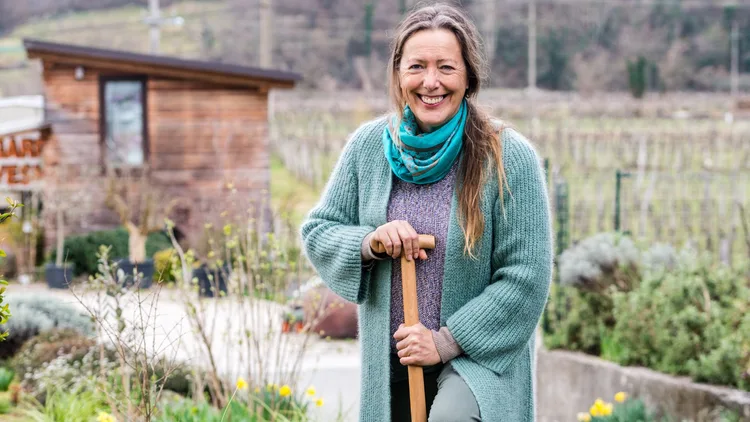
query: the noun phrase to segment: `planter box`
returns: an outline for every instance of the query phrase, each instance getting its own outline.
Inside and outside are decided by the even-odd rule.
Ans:
[[[140,263],[133,263],[128,259],[122,259],[117,261],[118,269],[122,269],[125,274],[125,278],[123,282],[123,287],[134,287],[135,282],[134,277],[134,271],[142,274],[142,278],[140,279],[137,287],[141,289],[146,289],[151,287],[153,282],[153,276],[155,272],[155,266],[152,258]]]
[[[72,283],[73,278],[74,266],[73,264],[69,264],[59,267],[53,263],[50,263],[45,266],[45,279],[49,288],[58,289],[68,289],[70,283]]]
[[[199,291],[199,295],[203,297],[212,297],[216,296],[220,297],[220,292],[227,293],[227,289],[225,275],[229,273],[229,267],[226,265],[220,269],[211,270],[207,266],[203,265],[203,266],[193,269],[193,277],[197,278]]]
[[[615,392],[623,391],[634,397],[642,399],[649,408],[674,416],[678,420],[696,420],[707,413],[722,407],[737,412],[745,421],[750,420],[750,393],[735,389],[696,383],[685,377],[675,377],[644,368],[634,367],[625,367],[591,356],[580,353],[556,350],[550,351],[539,347],[537,354],[537,422],[563,422],[574,421],[578,412],[586,412],[597,397],[612,403]]]

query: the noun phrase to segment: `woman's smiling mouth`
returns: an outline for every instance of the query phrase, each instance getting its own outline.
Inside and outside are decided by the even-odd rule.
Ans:
[[[431,96],[421,95],[417,94],[417,95],[424,104],[430,106],[435,106],[441,103],[446,97],[446,95],[436,96]]]

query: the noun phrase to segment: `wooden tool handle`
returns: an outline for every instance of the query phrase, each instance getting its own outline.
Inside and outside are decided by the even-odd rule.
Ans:
[[[415,261],[406,259],[403,253],[401,257],[402,277],[403,301],[405,321],[405,326],[411,326],[419,323],[419,316],[417,294],[417,287]],[[427,417],[423,368],[419,366],[410,366],[408,368],[408,372],[410,396],[411,422],[427,422]]]
[[[419,323],[419,316],[417,294],[416,268],[414,260],[407,260],[402,248],[401,262],[402,274],[403,308],[404,306],[405,326],[411,326]],[[410,398],[411,422],[427,422],[427,415],[424,380],[423,368],[419,366],[413,366],[409,365],[408,371]],[[419,245],[420,249],[435,249],[435,237],[431,235],[419,235]],[[385,246],[380,242],[371,237],[370,246],[375,253],[386,253]]]
[[[431,235],[419,235],[419,247],[422,249],[435,249],[435,237]],[[372,249],[375,253],[385,253],[386,251],[385,247],[380,241],[375,240],[373,236],[370,240],[370,245]]]

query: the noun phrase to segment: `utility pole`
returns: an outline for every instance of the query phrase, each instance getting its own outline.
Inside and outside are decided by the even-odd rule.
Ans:
[[[150,37],[150,50],[151,54],[158,54],[160,49],[160,35],[161,21],[159,0],[149,0],[149,10],[150,14],[149,18],[150,22],[149,39]]]
[[[269,68],[272,66],[272,48],[273,44],[272,33],[272,13],[271,0],[260,0],[260,47],[260,67]]]
[[[528,7],[528,45],[527,94],[529,99],[530,113],[530,134],[535,140],[539,129],[539,122],[536,104],[537,84],[536,86],[537,76],[537,7],[536,0],[529,0]]]
[[[533,93],[536,89],[537,71],[537,62],[536,58],[537,54],[537,17],[536,0],[529,0],[528,7],[528,69],[527,73],[528,79],[527,83],[529,91]]]
[[[160,9],[159,0],[149,0],[149,15],[143,20],[149,27],[149,33],[150,45],[149,50],[151,54],[160,54],[160,34],[161,26],[167,24],[182,26],[184,23],[184,19],[180,16],[175,16],[165,19],[162,18]]]
[[[365,29],[364,37],[365,51],[366,57],[369,62],[371,55],[372,37],[373,25],[374,9],[374,5],[372,1],[368,1],[365,5],[364,29]]]
[[[484,38],[486,45],[486,55],[488,62],[491,66],[494,60],[496,46],[496,36],[495,32],[496,24],[496,0],[486,0],[484,7],[484,28],[485,34]]]
[[[731,88],[731,95],[733,98],[737,98],[739,91],[739,27],[737,18],[735,16],[732,23],[731,36],[731,82],[730,80]]]

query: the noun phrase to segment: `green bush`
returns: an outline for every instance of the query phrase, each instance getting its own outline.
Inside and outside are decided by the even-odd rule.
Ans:
[[[15,373],[9,369],[4,367],[0,367],[0,392],[7,392],[10,385],[15,377]]]
[[[66,359],[70,362],[80,362],[96,343],[93,339],[82,334],[78,331],[70,328],[54,329],[40,333],[24,344],[13,359],[13,368],[15,372],[23,376],[61,356],[70,356]]]
[[[25,342],[42,332],[55,328],[72,328],[85,335],[91,335],[94,331],[94,325],[90,318],[72,306],[52,296],[28,295],[20,295],[7,297],[8,303],[13,310],[13,316],[3,327],[9,331],[9,336],[0,349],[0,359],[7,359],[13,356],[22,346]]]
[[[597,235],[564,252],[559,259],[560,283],[553,286],[545,315],[545,343],[548,348],[559,348],[592,354],[624,365],[643,366],[669,374],[689,376],[696,381],[723,385],[750,390],[750,274],[746,269],[736,269],[712,263],[709,257],[703,257],[689,250],[677,252],[668,245],[655,245],[641,253],[630,243],[609,235]]]
[[[595,355],[600,355],[604,350],[602,342],[614,325],[612,294],[618,291],[629,291],[638,285],[642,261],[648,261],[648,267],[657,267],[665,258],[655,254],[650,250],[642,254],[628,236],[616,233],[601,233],[585,239],[564,251],[558,259],[559,285],[553,286],[547,317],[549,335],[544,340],[548,348],[563,348]]]
[[[618,293],[614,295],[614,314],[617,321],[613,331],[613,340],[624,349],[617,362],[626,365],[642,365],[665,373],[690,376],[697,381],[726,385],[750,390],[750,382],[747,378],[747,370],[750,363],[750,280],[744,271],[708,262],[695,256],[685,256],[678,268],[672,271],[647,275],[639,287],[631,293]]]
[[[69,390],[60,388],[52,390],[47,394],[46,399],[42,402],[37,402],[25,403],[21,413],[32,421],[69,422],[89,422],[96,419],[100,414],[109,412],[109,406],[107,402],[107,398],[104,393],[86,389],[78,390]]]
[[[279,397],[278,390],[271,388],[263,388],[250,395],[249,405],[246,395],[238,391],[226,409],[218,409],[203,401],[197,402],[191,399],[183,399],[176,401],[169,401],[164,404],[158,417],[153,420],[157,422],[171,422],[175,421],[186,422],[218,422],[223,420],[228,421],[262,421],[281,420],[293,422],[308,421],[307,413],[308,403],[303,400],[291,396]],[[225,412],[225,418],[221,418]]]
[[[3,398],[0,398],[0,415],[6,414],[11,412],[10,411],[12,410],[12,406],[11,402],[7,399]]]
[[[601,339],[600,334],[602,329],[607,323],[611,314],[612,305],[610,296],[580,290],[574,287],[554,285],[551,292],[551,296],[554,300],[557,307],[555,315],[550,318],[550,331],[543,339],[547,348],[552,349],[562,348],[567,350],[578,351],[598,356],[601,351]]]
[[[75,275],[90,274],[96,274],[98,267],[97,255],[100,245],[112,246],[110,256],[115,259],[128,257],[128,246],[129,236],[124,226],[113,230],[94,231],[89,233],[66,237],[64,244],[64,261],[75,264]],[[146,257],[152,257],[158,251],[171,247],[171,242],[166,232],[156,232],[149,234],[146,243]],[[50,253],[50,261],[54,262],[56,258],[56,249]]]
[[[221,420],[221,412],[216,408],[205,402],[197,403],[188,399],[183,399],[173,402],[168,402],[162,407],[161,412],[158,417],[154,419],[157,422],[171,422],[175,421],[188,422],[217,422]]]
[[[631,61],[627,61],[628,81],[629,88],[633,97],[638,99],[642,98],[646,90],[647,80],[646,72],[647,68],[647,62],[645,58],[640,55],[637,60],[632,62]]]
[[[172,282],[176,280],[172,270],[172,256],[177,252],[172,248],[166,248],[168,249],[160,250],[153,255],[154,259],[155,273],[154,278],[162,282]]]

